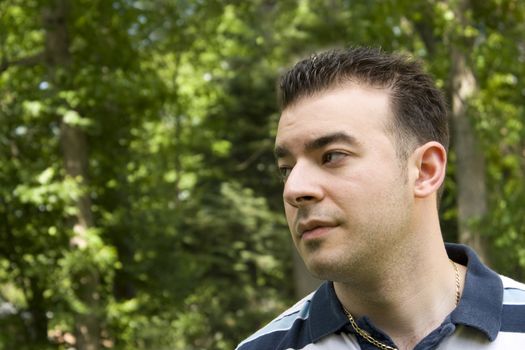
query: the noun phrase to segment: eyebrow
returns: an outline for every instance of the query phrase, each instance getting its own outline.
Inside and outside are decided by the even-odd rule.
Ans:
[[[304,149],[309,152],[321,149],[322,148],[333,143],[340,142],[345,143],[351,145],[357,145],[358,143],[354,136],[348,134],[343,132],[334,132],[336,133],[331,133],[312,140],[305,143]],[[287,148],[280,146],[276,146],[274,152],[276,158],[278,159],[283,158],[290,155],[291,153]]]

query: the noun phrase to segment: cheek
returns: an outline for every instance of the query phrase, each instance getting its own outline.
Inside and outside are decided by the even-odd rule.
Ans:
[[[367,223],[373,213],[375,213],[389,191],[380,182],[382,178],[377,178],[374,174],[366,173],[365,174],[345,179],[344,183],[333,182],[333,184],[339,186],[333,186],[334,190],[332,191],[331,196],[336,207],[338,207],[345,220],[349,220],[355,223],[363,221]]]
[[[350,201],[352,197],[360,199],[367,198],[373,202],[379,196],[384,196],[387,192],[392,191],[393,187],[399,183],[400,174],[389,169],[384,168],[382,169],[376,166],[364,167],[357,169],[349,176],[345,177],[345,186],[341,185],[337,190],[340,196],[346,195]]]

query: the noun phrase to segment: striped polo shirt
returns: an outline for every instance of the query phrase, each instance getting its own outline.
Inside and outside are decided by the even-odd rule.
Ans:
[[[466,246],[455,244],[446,244],[447,252],[452,260],[468,267],[463,293],[459,304],[440,326],[423,339],[413,350],[440,349],[471,350],[525,350],[525,285],[503,276],[497,274],[481,263],[473,250]],[[378,349],[356,334],[350,325],[337,298],[331,282],[325,282],[318,290],[303,299],[260,330],[239,344],[236,350],[349,350],[353,349],[374,350]],[[376,339],[390,346],[396,347],[389,337],[374,326],[368,318],[364,316],[356,320],[359,327],[365,330]]]

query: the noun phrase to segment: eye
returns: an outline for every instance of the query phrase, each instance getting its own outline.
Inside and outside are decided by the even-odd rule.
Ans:
[[[333,151],[331,152],[325,153],[322,158],[322,162],[323,164],[336,162],[348,156],[348,154],[341,152],[337,151]]]
[[[281,179],[283,182],[286,181],[286,180],[290,174],[292,170],[292,167],[286,166],[280,166],[279,168],[279,172]]]

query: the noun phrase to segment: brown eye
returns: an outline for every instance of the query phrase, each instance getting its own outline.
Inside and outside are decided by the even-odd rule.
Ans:
[[[284,167],[279,167],[279,171],[281,179],[284,181],[285,181],[290,174],[292,169],[291,167],[287,167],[283,166]]]
[[[324,153],[322,160],[323,164],[328,163],[334,162],[339,160],[347,156],[347,154],[342,152],[329,152],[325,154]]]

